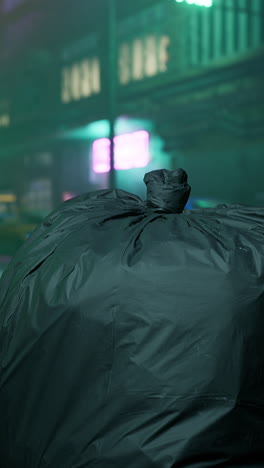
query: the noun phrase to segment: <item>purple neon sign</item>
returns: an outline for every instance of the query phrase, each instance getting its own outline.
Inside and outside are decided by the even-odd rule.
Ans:
[[[114,166],[116,170],[125,170],[135,168],[145,167],[150,162],[149,141],[150,137],[148,132],[144,130],[134,132],[121,135],[114,138],[115,149]],[[110,139],[106,138],[102,138],[94,141],[92,155],[94,173],[105,173],[110,171]]]

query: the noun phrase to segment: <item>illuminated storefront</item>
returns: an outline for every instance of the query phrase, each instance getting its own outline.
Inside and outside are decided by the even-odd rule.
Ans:
[[[117,51],[116,64],[117,86],[117,121],[127,121],[127,127],[116,128],[115,149],[116,185],[133,190],[136,179],[142,180],[142,173],[161,166],[168,168],[185,161],[180,149],[193,143],[189,136],[196,128],[198,145],[202,145],[212,126],[235,126],[241,115],[235,115],[230,107],[233,99],[236,107],[251,86],[253,94],[262,84],[262,79],[248,77],[256,65],[251,67],[251,62],[242,69],[244,59],[259,52],[263,38],[262,0],[173,0],[157,1],[127,15],[119,15],[117,25]],[[16,139],[11,132],[17,126],[17,141],[24,139],[24,147],[34,139],[33,147],[28,153],[37,159],[39,151],[38,141],[44,141],[41,150],[54,153],[54,165],[42,176],[41,171],[29,180],[23,202],[30,210],[47,209],[60,201],[90,189],[105,188],[109,185],[110,155],[109,126],[108,119],[110,114],[108,105],[110,73],[106,64],[108,55],[107,35],[103,25],[97,30],[88,28],[75,36],[64,36],[68,39],[52,51],[51,64],[45,65],[45,59],[34,62],[28,73],[13,75],[9,86],[14,98],[11,108],[0,105],[0,130],[2,134],[10,136],[10,147]],[[165,149],[153,148],[156,137],[165,142]],[[21,3],[15,0],[9,5]],[[141,121],[135,126],[135,119]],[[240,92],[233,95],[236,88]]]

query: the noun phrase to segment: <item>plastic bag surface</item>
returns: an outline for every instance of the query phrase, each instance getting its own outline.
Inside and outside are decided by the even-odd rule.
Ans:
[[[106,190],[83,195],[67,202],[48,216],[18,252],[0,280],[0,464],[1,468],[242,468],[264,468],[264,460],[264,209],[227,204],[213,209],[183,211],[190,192],[185,172],[160,170],[145,175],[148,192],[147,202],[122,190]]]

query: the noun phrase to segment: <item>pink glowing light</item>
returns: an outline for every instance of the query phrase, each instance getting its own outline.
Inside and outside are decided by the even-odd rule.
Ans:
[[[145,167],[150,162],[149,141],[150,137],[148,132],[144,130],[134,132],[114,137],[115,151],[115,157],[114,166],[116,170],[125,170],[135,168]],[[97,173],[105,173],[110,171],[110,140],[107,138],[103,138],[94,141],[93,146],[92,158],[93,160],[93,170]]]
[[[62,196],[63,201],[66,201],[71,199],[77,196],[75,193],[71,192],[64,192],[63,191]]]

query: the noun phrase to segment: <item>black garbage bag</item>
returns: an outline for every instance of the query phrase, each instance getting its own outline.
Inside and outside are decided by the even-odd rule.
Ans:
[[[119,190],[105,190],[80,196],[65,203],[48,217],[19,251],[3,275],[0,286],[0,468],[245,468],[264,468],[264,209],[234,205],[191,211],[183,211],[190,191],[185,172],[160,170],[145,175],[149,199],[145,202],[135,195]]]

